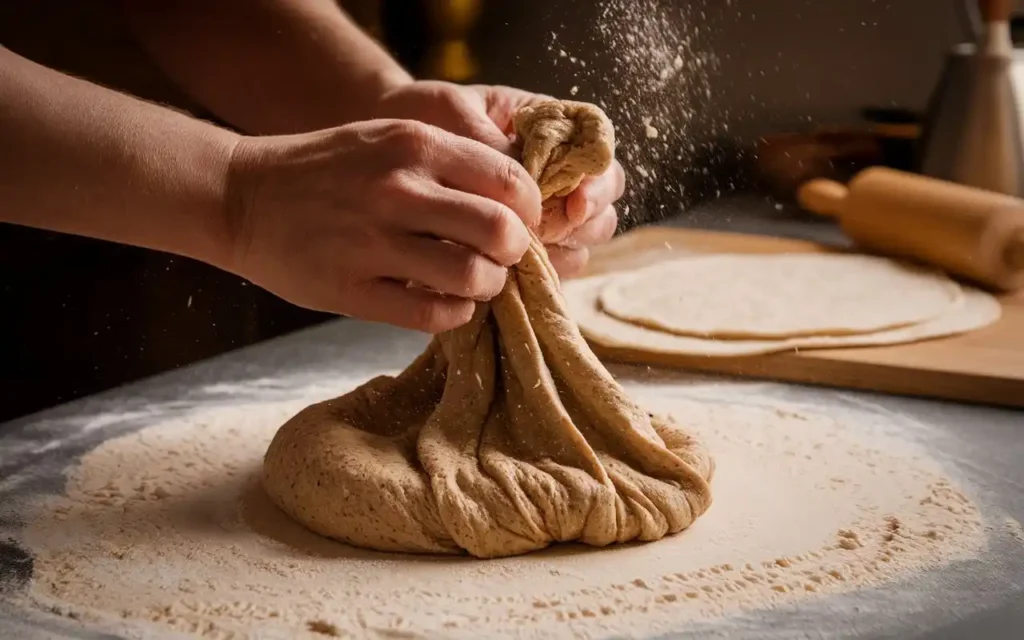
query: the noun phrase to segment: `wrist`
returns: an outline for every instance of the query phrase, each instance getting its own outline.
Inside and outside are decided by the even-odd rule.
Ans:
[[[110,239],[177,254],[222,268],[230,254],[234,236],[229,223],[228,210],[231,157],[242,136],[227,130],[203,123],[190,131],[178,129],[174,133],[180,136],[181,144],[168,143],[167,147],[176,146],[176,152],[161,160],[166,163],[157,170],[147,171],[151,180],[167,191],[148,207],[153,223],[140,226],[120,237]],[[198,121],[190,121],[190,127]]]
[[[216,237],[215,266],[227,271],[237,274],[251,240],[254,203],[259,189],[261,168],[267,164],[268,148],[266,137],[238,135],[231,145],[223,183],[223,194]]]
[[[194,158],[195,171],[206,173],[208,178],[199,181],[203,186],[201,195],[193,201],[192,213],[183,217],[185,224],[191,227],[192,233],[181,236],[169,233],[169,239],[176,239],[178,247],[167,247],[171,251],[226,270],[231,266],[236,236],[234,217],[234,158],[244,136],[228,130],[212,127],[202,133],[202,143],[195,146],[202,149],[200,158]]]

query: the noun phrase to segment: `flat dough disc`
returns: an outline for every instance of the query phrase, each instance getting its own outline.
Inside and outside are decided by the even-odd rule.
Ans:
[[[680,335],[731,339],[784,338],[804,336],[835,336],[871,333],[886,329],[920,323],[939,316],[958,303],[962,295],[959,285],[942,274],[871,256],[836,254],[722,254],[684,258],[662,263],[611,279],[600,294],[600,307],[607,314],[624,321]]]
[[[570,312],[588,341],[600,346],[661,355],[728,357],[754,355],[801,349],[877,346],[913,342],[971,331],[995,323],[1001,315],[1001,305],[992,295],[964,286],[961,299],[944,314],[920,324],[871,333],[845,336],[808,336],[777,340],[724,340],[681,336],[628,323],[601,312],[598,306],[599,293],[616,275],[605,275],[564,283],[563,290]]]

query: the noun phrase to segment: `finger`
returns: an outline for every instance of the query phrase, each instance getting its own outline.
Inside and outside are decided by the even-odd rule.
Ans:
[[[507,267],[518,263],[530,245],[531,237],[525,226],[516,214],[507,206],[485,197],[448,188],[432,183],[422,181],[405,189],[405,198],[400,207],[400,215],[396,214],[393,223],[408,232],[418,235],[428,235],[466,247],[486,256],[499,265]]]
[[[501,129],[506,136],[514,135],[514,115],[521,107],[551,101],[555,98],[542,94],[537,94],[506,86],[480,85],[472,85],[470,88],[483,96],[489,118]]]
[[[508,155],[512,147],[512,139],[486,114],[468,106],[463,109],[456,110],[442,127],[452,133],[480,142],[504,155]]]
[[[572,233],[574,229],[567,217],[565,211],[566,201],[565,197],[553,197],[544,201],[542,211],[541,221],[537,228],[536,232],[541,241],[547,244],[558,244],[562,242]]]
[[[380,279],[369,282],[361,293],[366,302],[359,316],[363,320],[386,323],[405,328],[435,334],[450,330],[463,325],[471,319],[475,311],[476,305],[474,301],[461,298],[447,297],[421,288],[411,287],[393,280]]]
[[[556,246],[548,246],[548,255],[561,280],[570,279],[580,275],[585,268],[589,260],[589,250],[586,248],[572,248]]]
[[[507,270],[486,257],[465,247],[422,236],[405,235],[396,241],[397,256],[387,256],[388,265],[382,267],[385,274],[396,279],[415,282],[426,286],[438,292],[464,298],[481,301],[489,300],[501,292],[506,282]]]
[[[605,243],[613,237],[618,225],[618,216],[614,205],[608,205],[603,211],[586,222],[581,226],[572,231],[564,241],[557,243],[561,246],[572,248],[577,248],[597,245]]]
[[[601,175],[587,178],[568,196],[566,204],[566,214],[572,223],[578,226],[595,215],[599,214],[609,205],[616,201],[623,195],[625,188],[625,174],[620,164],[616,161]]]
[[[434,114],[440,118],[435,124],[452,133],[478,141],[507,155],[512,141],[499,124],[492,119],[487,112],[486,97],[478,92],[468,94],[476,96],[476,100],[470,98],[464,88],[453,90],[445,83],[436,83],[437,91],[433,96],[441,108],[435,110]]]
[[[464,192],[482,196],[500,203],[512,210],[527,227],[534,228],[540,221],[541,197],[539,188],[521,164],[496,150],[474,140],[448,135],[445,140],[446,149],[437,155],[433,164],[436,178],[444,185]]]

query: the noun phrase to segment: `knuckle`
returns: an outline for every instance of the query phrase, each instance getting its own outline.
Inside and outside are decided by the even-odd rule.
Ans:
[[[521,165],[510,158],[503,158],[501,163],[497,170],[497,185],[502,195],[503,202],[510,206],[515,207],[514,213],[525,225],[532,227],[540,223],[542,203],[539,189],[533,180]]]
[[[379,223],[388,226],[401,225],[408,217],[410,208],[414,206],[423,193],[422,179],[415,172],[406,167],[394,167],[385,171],[367,187],[364,199],[368,209],[376,212]]]
[[[486,208],[481,213],[480,218],[488,244],[495,246],[500,246],[511,234],[511,218],[513,214],[500,204],[496,203],[494,205]]]
[[[434,103],[446,116],[462,120],[472,115],[475,111],[473,102],[467,92],[461,87],[444,83],[438,83],[433,89],[433,95]]]
[[[479,298],[488,299],[499,293],[504,284],[505,270],[491,263],[485,258],[474,253],[459,260],[456,266],[458,281],[463,295],[470,298]]]
[[[451,305],[442,299],[436,298],[422,300],[416,303],[411,310],[412,323],[421,330],[433,334],[441,333],[454,328],[467,321],[474,307],[471,303],[466,305]],[[469,308],[469,316],[465,312],[465,308]]]
[[[434,95],[438,102],[446,107],[457,111],[461,111],[468,107],[469,103],[463,91],[459,90],[456,86],[442,83],[434,85]]]
[[[522,226],[512,211],[503,205],[498,204],[482,216],[486,245],[493,256],[497,260],[504,266],[510,266],[520,259],[528,246],[528,237],[520,231]]]
[[[524,171],[521,166],[510,159],[503,159],[496,170],[498,187],[500,188],[501,193],[511,200],[515,196],[522,190]]]
[[[403,167],[394,167],[386,170],[375,185],[378,191],[375,195],[375,199],[379,203],[386,202],[389,197],[408,195],[414,193],[417,188],[415,176],[410,171]]]
[[[437,141],[437,133],[432,127],[421,122],[410,120],[400,120],[392,124],[389,141],[400,160],[419,160],[429,156],[431,150]]]

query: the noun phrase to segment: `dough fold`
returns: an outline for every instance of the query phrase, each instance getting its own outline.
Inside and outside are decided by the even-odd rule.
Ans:
[[[590,350],[568,312],[556,273],[536,236],[526,255],[511,271],[502,293],[488,304],[480,304],[469,324],[435,337],[424,353],[399,375],[377,377],[348,394],[306,408],[280,428],[265,455],[263,483],[271,499],[288,514],[314,532],[358,546],[384,551],[470,554],[483,558],[515,555],[544,548],[554,542],[578,541],[595,547],[634,540],[651,541],[683,530],[710,507],[713,461],[703,447],[670,419],[650,415],[632,401]],[[520,110],[514,121],[523,145],[525,165],[547,199],[573,190],[585,176],[606,170],[614,154],[612,125],[598,108],[581,103],[551,102]]]

